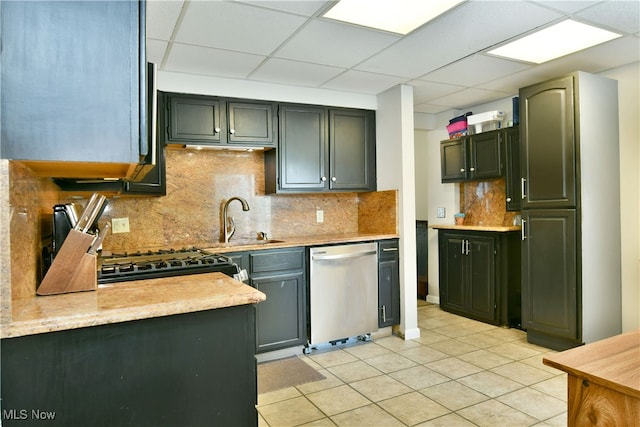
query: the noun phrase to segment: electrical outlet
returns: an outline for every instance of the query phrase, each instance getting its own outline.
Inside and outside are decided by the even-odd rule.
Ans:
[[[319,223],[323,223],[324,221],[324,214],[323,210],[316,210],[316,222]]]
[[[444,207],[438,207],[437,210],[437,218],[445,218],[446,216],[446,211]]]
[[[129,221],[128,217],[123,217],[125,218],[113,218],[111,221],[112,227],[111,225],[112,232],[113,234],[120,233],[127,233],[130,231],[129,226]]]

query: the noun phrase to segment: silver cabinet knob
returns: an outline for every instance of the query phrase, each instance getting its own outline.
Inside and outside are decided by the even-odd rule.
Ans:
[[[230,129],[230,133],[233,134],[235,134],[235,129]]]
[[[336,182],[337,180],[337,178],[336,177],[332,177],[331,180],[332,182]]]
[[[215,133],[219,133],[221,129],[218,127],[217,127],[214,129]]]
[[[472,167],[470,169],[471,172],[475,171],[475,169],[476,168]]]
[[[462,168],[461,167],[460,172],[465,172],[465,170],[466,169]]]
[[[322,178],[321,176],[321,181],[324,182],[328,179],[324,176]]]
[[[511,202],[512,200],[512,198],[511,197],[507,197],[506,200],[507,202]]]

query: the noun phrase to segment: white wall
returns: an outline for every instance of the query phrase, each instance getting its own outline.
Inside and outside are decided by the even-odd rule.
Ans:
[[[622,328],[624,332],[640,328],[640,219],[640,148],[640,69],[640,61],[633,64],[600,73],[604,76],[618,80],[620,137],[620,181],[621,201],[620,208],[622,227],[621,237],[622,261]],[[427,210],[429,224],[440,222],[453,222],[452,216],[459,205],[459,185],[440,183],[439,141],[448,138],[446,127],[449,119],[467,111],[480,112],[494,110],[501,110],[508,114],[505,120],[512,120],[512,96],[492,103],[472,107],[465,111],[454,110],[437,115],[434,120],[430,121],[423,118],[415,121],[418,126],[425,125],[416,129],[416,144],[420,146],[415,151],[426,157],[423,167],[428,168],[427,181],[416,181],[416,205]],[[439,302],[437,233],[430,229],[429,234],[428,263],[429,301]],[[447,217],[443,219],[436,218],[436,207],[447,207]]]

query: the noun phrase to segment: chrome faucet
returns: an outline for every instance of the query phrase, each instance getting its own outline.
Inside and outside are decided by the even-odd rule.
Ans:
[[[235,196],[227,200],[223,208],[223,214],[224,242],[227,244],[235,232],[235,222],[233,217],[227,214],[229,204],[235,200],[239,201],[242,205],[242,211],[248,211],[250,210],[249,206],[247,202],[244,198]]]

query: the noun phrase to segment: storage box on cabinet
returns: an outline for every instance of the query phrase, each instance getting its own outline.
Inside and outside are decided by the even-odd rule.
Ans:
[[[209,96],[165,93],[166,135],[167,144],[226,146],[256,146],[273,148],[276,144],[276,140],[274,128],[274,107],[272,103],[251,100],[229,99]]]

